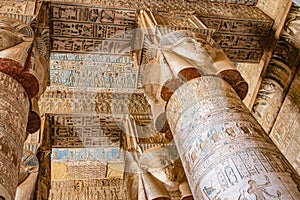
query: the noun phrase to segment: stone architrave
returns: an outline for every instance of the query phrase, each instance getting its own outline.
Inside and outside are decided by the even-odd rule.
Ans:
[[[220,78],[211,76],[206,76],[191,80],[181,86],[175,91],[170,100],[166,109],[167,117],[176,145],[186,173],[187,178],[195,199],[247,199],[251,200],[276,198],[285,199],[299,199],[300,194],[293,179],[297,179],[296,173],[291,167],[283,156],[242,102],[232,88]]]

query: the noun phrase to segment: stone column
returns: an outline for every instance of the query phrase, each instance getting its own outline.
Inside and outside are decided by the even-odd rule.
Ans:
[[[37,107],[33,98],[43,92],[44,74],[44,66],[39,57],[37,46],[41,46],[34,41],[34,32],[30,26],[19,21],[8,17],[0,17],[0,99],[1,97],[0,106],[0,166],[1,170],[0,177],[0,197],[6,200],[13,200],[17,189],[20,166],[22,155],[23,145],[27,137],[28,133],[38,131],[40,124]]]
[[[275,199],[300,199],[300,194],[293,179],[297,179],[295,173],[286,160],[242,102],[231,86],[221,79],[215,76],[204,76],[199,78],[191,80],[182,85],[174,92],[167,105],[166,114],[177,148],[185,170],[187,178],[195,199],[246,199],[250,200]]]
[[[241,100],[247,93],[248,86],[239,73],[222,51],[215,48],[209,42],[209,38],[199,38],[190,31],[172,31],[160,37],[159,44],[152,44],[157,46],[151,50],[151,45],[146,53],[143,82],[145,92],[152,102],[161,102],[164,109],[166,104],[166,117],[171,131],[189,183],[195,199],[246,199],[250,200],[271,199],[298,199],[300,195],[295,181],[299,182],[299,178],[280,152],[245,106]],[[156,77],[152,79],[151,72],[156,73]],[[175,80],[180,80],[180,84],[174,84]]]
[[[6,200],[13,200],[15,195],[16,190],[18,183],[18,173],[20,168],[20,164],[22,155],[23,144],[25,140],[27,135],[26,131],[27,123],[29,112],[29,105],[30,105],[28,96],[23,86],[10,76],[1,72],[0,73],[0,141],[0,195]]]
[[[299,8],[293,4],[287,19],[285,27],[281,36],[274,51],[268,66],[264,74],[263,79],[252,109],[252,112],[254,116],[264,129],[268,135],[269,134],[274,124],[276,118],[278,114],[296,71],[299,64],[300,56],[299,58],[300,38],[300,30],[299,25],[300,15]]]

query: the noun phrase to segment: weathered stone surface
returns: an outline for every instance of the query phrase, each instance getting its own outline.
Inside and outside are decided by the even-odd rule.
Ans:
[[[297,188],[298,183],[294,183],[291,177],[296,174],[280,152],[268,137],[232,89],[219,78],[206,76],[189,81],[176,90],[170,100],[167,107],[167,116],[180,157],[181,157],[190,186],[196,199],[226,198],[231,199],[245,198],[252,199],[261,199],[275,197],[277,198],[294,199],[300,198],[300,194]]]
[[[287,158],[300,175],[300,159],[299,148],[300,144],[299,137],[300,121],[299,108],[300,90],[299,92],[300,80],[300,75],[299,70],[295,77],[293,81],[289,91],[285,99],[279,112],[278,116],[272,129],[270,133],[270,137]]]
[[[13,200],[14,198],[18,183],[18,172],[19,172],[22,154],[23,144],[27,136],[26,129],[29,111],[29,98],[21,84],[14,79],[8,75],[0,72],[0,89],[1,97],[0,106],[0,139],[1,137],[0,144],[0,164],[1,168],[0,183],[0,194],[7,200]]]
[[[83,88],[100,89],[110,91],[122,91],[135,90],[137,87],[137,83],[138,71],[129,55],[109,55],[77,54],[51,53],[50,72],[50,88],[62,88],[60,89],[69,88]]]
[[[52,187],[50,193],[49,199],[53,200],[68,199],[96,199],[111,200],[115,200],[119,199],[126,200],[128,199],[126,187],[122,186],[122,178],[104,178],[102,179],[81,180],[59,181],[52,181]]]

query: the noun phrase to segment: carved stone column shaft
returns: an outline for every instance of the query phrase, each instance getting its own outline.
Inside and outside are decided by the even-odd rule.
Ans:
[[[291,83],[299,64],[300,58],[299,54],[300,44],[300,30],[299,26],[300,18],[300,12],[299,7],[293,4],[290,10],[290,12],[287,18],[283,33],[281,35],[277,45],[274,51],[271,59],[263,76],[263,80],[260,86],[257,96],[253,105],[252,112],[254,116],[258,121],[267,133],[269,135],[274,124]]]
[[[167,107],[167,118],[181,159],[192,191],[195,199],[268,199],[272,198],[289,199],[300,199],[300,194],[296,185],[292,179],[294,172],[286,160],[253,117],[229,84],[219,78],[211,76],[206,76],[186,82],[175,91],[170,100]]]
[[[257,96],[253,105],[252,112],[254,116],[268,134],[270,134],[270,132],[277,116],[288,89],[294,76],[297,67],[299,50],[294,46],[283,40],[280,40],[278,44],[273,56],[268,66],[262,82]]]
[[[0,73],[0,133],[0,196],[7,200],[13,200],[14,198],[18,183],[18,175],[22,154],[23,144],[25,140],[27,135],[26,130],[29,111],[29,99],[25,90],[21,84],[14,79],[8,75],[1,72]]]

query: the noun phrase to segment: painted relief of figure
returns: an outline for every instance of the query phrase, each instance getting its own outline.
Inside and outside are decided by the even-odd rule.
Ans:
[[[99,81],[98,83],[99,75],[100,74],[96,73],[93,79],[94,85],[94,87],[99,87]]]
[[[81,200],[82,195],[84,187],[83,189],[83,182],[80,181],[78,182],[74,185],[74,190],[76,194],[76,198],[77,200]]]
[[[277,195],[270,194],[266,189],[266,187],[272,186],[269,180],[268,176],[265,176],[266,180],[266,183],[259,185],[258,185],[256,181],[252,180],[249,180],[248,183],[250,186],[248,190],[246,191],[250,194],[251,194],[255,195],[256,199],[257,200],[266,200],[271,198],[269,197],[279,199],[280,195],[281,197],[281,192],[279,191],[277,191]]]
[[[112,75],[112,73],[109,73],[108,79],[109,83],[109,88],[113,88],[114,86],[114,79]]]
[[[69,76],[68,81],[70,86],[73,87],[75,86],[75,78],[73,74],[73,72],[71,72]]]
[[[53,83],[58,84],[60,84],[61,83],[59,75],[59,72],[57,71],[55,71],[55,74],[53,78]]]
[[[120,87],[119,82],[119,74],[117,71],[115,74],[115,87],[118,88]]]
[[[104,85],[104,77],[105,73],[103,71],[99,77],[98,86],[100,87],[104,87],[105,83]]]
[[[219,190],[218,192],[217,189],[213,187],[213,184],[211,180],[211,186],[204,186],[203,191],[205,194],[209,199],[210,200],[219,200],[220,198],[219,199],[218,195],[221,191]]]

